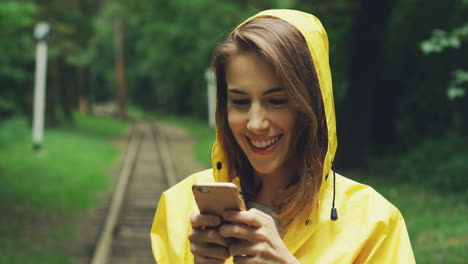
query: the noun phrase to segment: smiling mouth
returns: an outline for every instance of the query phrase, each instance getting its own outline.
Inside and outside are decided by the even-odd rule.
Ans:
[[[275,146],[277,142],[281,139],[282,135],[282,134],[277,136],[266,139],[260,140],[253,139],[246,136],[247,140],[250,144],[251,147],[255,150],[260,151],[264,151],[270,149]]]

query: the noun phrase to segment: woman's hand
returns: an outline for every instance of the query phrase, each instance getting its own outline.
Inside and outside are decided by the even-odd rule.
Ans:
[[[238,264],[251,263],[282,263],[280,264],[300,263],[288,250],[281,238],[276,228],[274,221],[272,217],[254,208],[247,211],[225,211],[223,215],[223,219],[231,223],[223,224],[219,229],[219,233],[222,237],[229,238],[235,238],[229,246],[229,254],[234,257],[234,263]]]
[[[190,217],[192,229],[188,236],[190,243],[190,247],[191,251],[194,256],[194,264],[213,264],[224,263],[227,258],[229,258],[228,244],[226,239],[219,234],[217,228],[222,222],[220,217],[213,215],[202,214],[196,213]]]

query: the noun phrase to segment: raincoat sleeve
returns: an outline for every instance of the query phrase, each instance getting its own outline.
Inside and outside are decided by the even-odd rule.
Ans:
[[[164,192],[160,198],[156,213],[154,220],[153,225],[151,232],[151,241],[152,249],[155,260],[159,263],[169,262],[169,255],[168,248],[165,244],[164,241],[168,240],[169,236],[166,228],[167,224],[165,217],[166,213],[166,204],[165,197]]]
[[[373,263],[402,263],[409,264],[416,263],[412,249],[409,237],[404,220],[399,210],[395,208],[394,213],[389,222],[384,234],[377,235],[370,237],[368,241],[360,253],[357,259],[356,263],[364,263],[368,264]]]
[[[158,264],[187,263],[193,263],[193,256],[190,251],[190,243],[188,239],[188,234],[191,228],[190,221],[190,215],[194,213],[192,207],[191,188],[191,184],[183,184],[162,194],[156,212],[151,231],[151,244],[154,257]]]
[[[213,176],[211,170],[207,170],[192,175],[172,187],[161,195],[156,212],[151,230],[151,244],[154,257],[158,264],[184,264],[193,263],[193,256],[190,250],[190,244],[188,236],[191,229],[190,216],[198,211],[192,192],[192,185],[197,182],[208,182],[213,181]]]

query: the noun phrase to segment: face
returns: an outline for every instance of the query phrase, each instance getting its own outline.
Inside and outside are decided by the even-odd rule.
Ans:
[[[288,175],[292,172],[291,156],[292,148],[291,144],[296,116],[296,112],[291,105],[291,101],[282,87],[282,83],[275,73],[273,68],[254,52],[234,55],[226,68],[226,77],[228,93],[228,123],[234,137],[252,165],[256,173],[262,175]]]

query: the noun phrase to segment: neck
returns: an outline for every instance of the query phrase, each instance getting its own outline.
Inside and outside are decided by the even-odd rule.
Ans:
[[[273,207],[273,202],[279,197],[280,191],[284,189],[290,184],[293,179],[294,174],[291,172],[295,170],[289,169],[284,169],[277,172],[266,174],[262,174],[258,172],[255,172],[255,176],[259,178],[262,182],[262,186],[260,190],[255,199],[256,202],[267,206]]]

